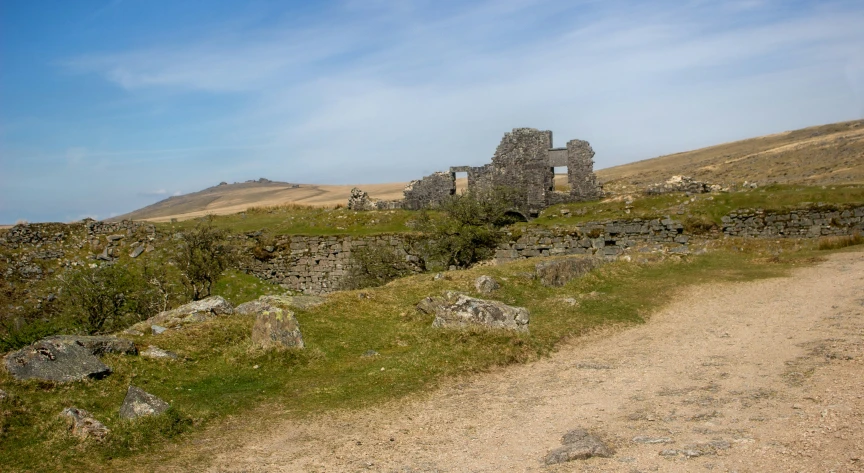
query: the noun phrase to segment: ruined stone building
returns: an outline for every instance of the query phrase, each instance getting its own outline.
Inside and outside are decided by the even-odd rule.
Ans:
[[[564,148],[552,148],[552,132],[528,128],[517,128],[504,136],[489,164],[477,167],[469,166],[454,166],[447,172],[437,172],[409,184],[405,189],[402,207],[415,210],[435,206],[456,192],[456,173],[467,173],[468,189],[508,188],[516,192],[519,202],[514,202],[515,208],[529,218],[535,217],[545,208],[558,203],[594,200],[602,197],[602,189],[597,183],[593,168],[594,152],[588,142],[580,140],[570,140]],[[566,167],[570,192],[555,191],[554,179],[556,167]]]

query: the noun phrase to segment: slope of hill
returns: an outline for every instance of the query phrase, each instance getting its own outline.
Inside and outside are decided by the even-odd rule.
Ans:
[[[812,127],[723,144],[701,149],[664,156],[600,170],[596,173],[607,189],[613,191],[631,186],[643,188],[648,185],[664,181],[673,175],[686,175],[702,181],[727,185],[748,181],[762,184],[775,183],[795,183],[809,185],[843,184],[864,182],[864,120],[860,120]]]
[[[812,127],[723,144],[701,149],[664,156],[600,170],[596,172],[608,193],[630,192],[664,181],[673,175],[687,175],[706,182],[728,185],[749,181],[761,184],[778,183],[794,183],[813,185],[864,183],[864,120]],[[133,219],[137,220],[166,221],[176,218],[181,220],[211,214],[223,215],[241,212],[250,207],[295,204],[321,207],[347,203],[352,185],[301,185],[261,180],[235,184],[224,184],[193,193],[170,198],[110,220]],[[373,199],[388,200],[401,199],[405,183],[359,184]],[[558,176],[555,182],[564,187],[565,176]],[[465,187],[464,179],[457,182],[457,190]]]
[[[185,195],[171,197],[141,209],[109,219],[115,221],[126,219],[161,222],[176,218],[181,220],[210,214],[223,215],[241,212],[251,207],[257,207],[293,204],[323,207],[344,204],[348,201],[353,185],[322,185],[294,184],[262,180],[233,184],[223,184]],[[383,200],[401,199],[405,183],[384,183],[359,186],[373,198]]]

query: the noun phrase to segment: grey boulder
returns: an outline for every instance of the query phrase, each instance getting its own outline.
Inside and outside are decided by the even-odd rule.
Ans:
[[[435,316],[433,327],[450,328],[483,327],[493,329],[503,329],[527,332],[530,319],[528,309],[510,306],[498,301],[480,299],[453,292],[447,292],[443,298],[427,298],[418,305],[418,310],[434,310]]]
[[[479,277],[475,281],[475,288],[478,292],[482,294],[487,295],[492,293],[500,288],[500,284],[496,280],[489,276],[484,275]]]
[[[61,383],[81,380],[87,378],[101,378],[110,374],[112,370],[100,361],[91,350],[80,344],[51,338],[38,341],[29,346],[5,356],[5,366],[8,372],[17,380],[36,379]]]
[[[279,347],[288,348],[301,348],[305,346],[298,322],[293,312],[289,307],[289,301],[276,296],[263,296],[257,300],[245,303],[237,307],[236,312],[243,315],[255,315],[251,338],[253,343],[265,348]]]
[[[562,441],[563,446],[549,452],[544,458],[544,464],[549,465],[579,460],[583,460],[594,457],[611,457],[611,452],[604,442],[597,437],[582,429],[574,429],[563,436]]]
[[[133,419],[144,416],[158,415],[166,411],[170,406],[165,401],[134,386],[130,385],[125,398],[119,412],[120,417],[126,419]]]
[[[86,410],[70,407],[65,409],[60,413],[61,417],[67,418],[69,425],[68,427],[72,434],[82,439],[94,439],[100,441],[104,440],[111,431],[106,426],[96,419]]]
[[[234,310],[230,303],[220,296],[212,296],[201,300],[189,303],[168,311],[162,312],[146,320],[133,325],[130,329],[142,332],[149,332],[153,326],[163,327],[168,329],[177,328],[190,324],[197,323],[210,319],[217,316],[234,314]]]

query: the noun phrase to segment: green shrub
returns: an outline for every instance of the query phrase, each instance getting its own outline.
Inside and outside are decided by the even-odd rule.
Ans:
[[[232,247],[226,242],[227,232],[214,226],[212,217],[205,221],[199,222],[194,228],[180,232],[180,242],[177,253],[173,255],[173,260],[184,277],[184,282],[188,289],[193,300],[199,300],[209,296],[214,283],[229,266],[235,257]]]
[[[471,190],[459,195],[453,195],[439,206],[440,214],[433,217],[429,212],[423,211],[414,226],[424,234],[422,249],[425,261],[433,268],[454,266],[464,268],[492,256],[496,247],[505,236],[499,229],[525,219],[520,214],[518,204],[521,200],[515,192],[507,189],[497,188],[489,190]]]
[[[60,289],[63,312],[76,327],[90,334],[116,330],[148,317],[166,308],[168,304],[167,295],[162,293],[159,288],[148,283],[147,274],[130,265],[116,263],[97,266],[93,268],[87,267],[76,268],[63,275]]]
[[[412,267],[406,260],[404,253],[399,251],[392,247],[384,244],[373,244],[352,249],[348,274],[342,283],[343,289],[356,289],[381,286],[392,280],[412,274]]]

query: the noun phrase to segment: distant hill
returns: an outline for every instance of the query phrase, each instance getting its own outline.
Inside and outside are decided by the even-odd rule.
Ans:
[[[186,219],[212,214],[222,215],[241,212],[250,207],[257,207],[293,204],[316,206],[333,206],[347,203],[353,185],[326,185],[294,184],[263,180],[231,184],[222,184],[192,193],[168,198],[156,203],[132,212],[114,217],[108,220],[117,221],[124,219],[159,221],[168,221],[173,218]],[[402,199],[403,189],[407,183],[366,184],[359,186],[374,198],[384,200]]]
[[[725,185],[747,181],[761,184],[776,183],[796,183],[812,185],[822,185],[852,183],[864,183],[864,120],[860,120],[812,127],[712,146],[706,148],[669,155],[599,170],[597,174],[607,190],[615,191],[630,188],[641,188],[664,181],[673,175],[685,175],[703,181]]]
[[[859,120],[806,128],[698,149],[599,170],[597,174],[607,192],[615,193],[636,191],[666,180],[673,175],[686,175],[702,181],[726,185],[748,181],[761,184],[778,183],[798,183],[812,185],[864,183],[864,120]],[[243,211],[250,207],[295,204],[315,206],[333,206],[347,203],[352,185],[332,185],[294,184],[264,180],[219,185],[197,192],[169,198],[138,210],[115,217],[109,220],[131,219],[138,220],[167,221],[172,218],[185,219],[211,214],[229,214]],[[374,199],[388,200],[401,199],[405,183],[357,184]],[[456,182],[458,190],[465,187],[464,179]]]

